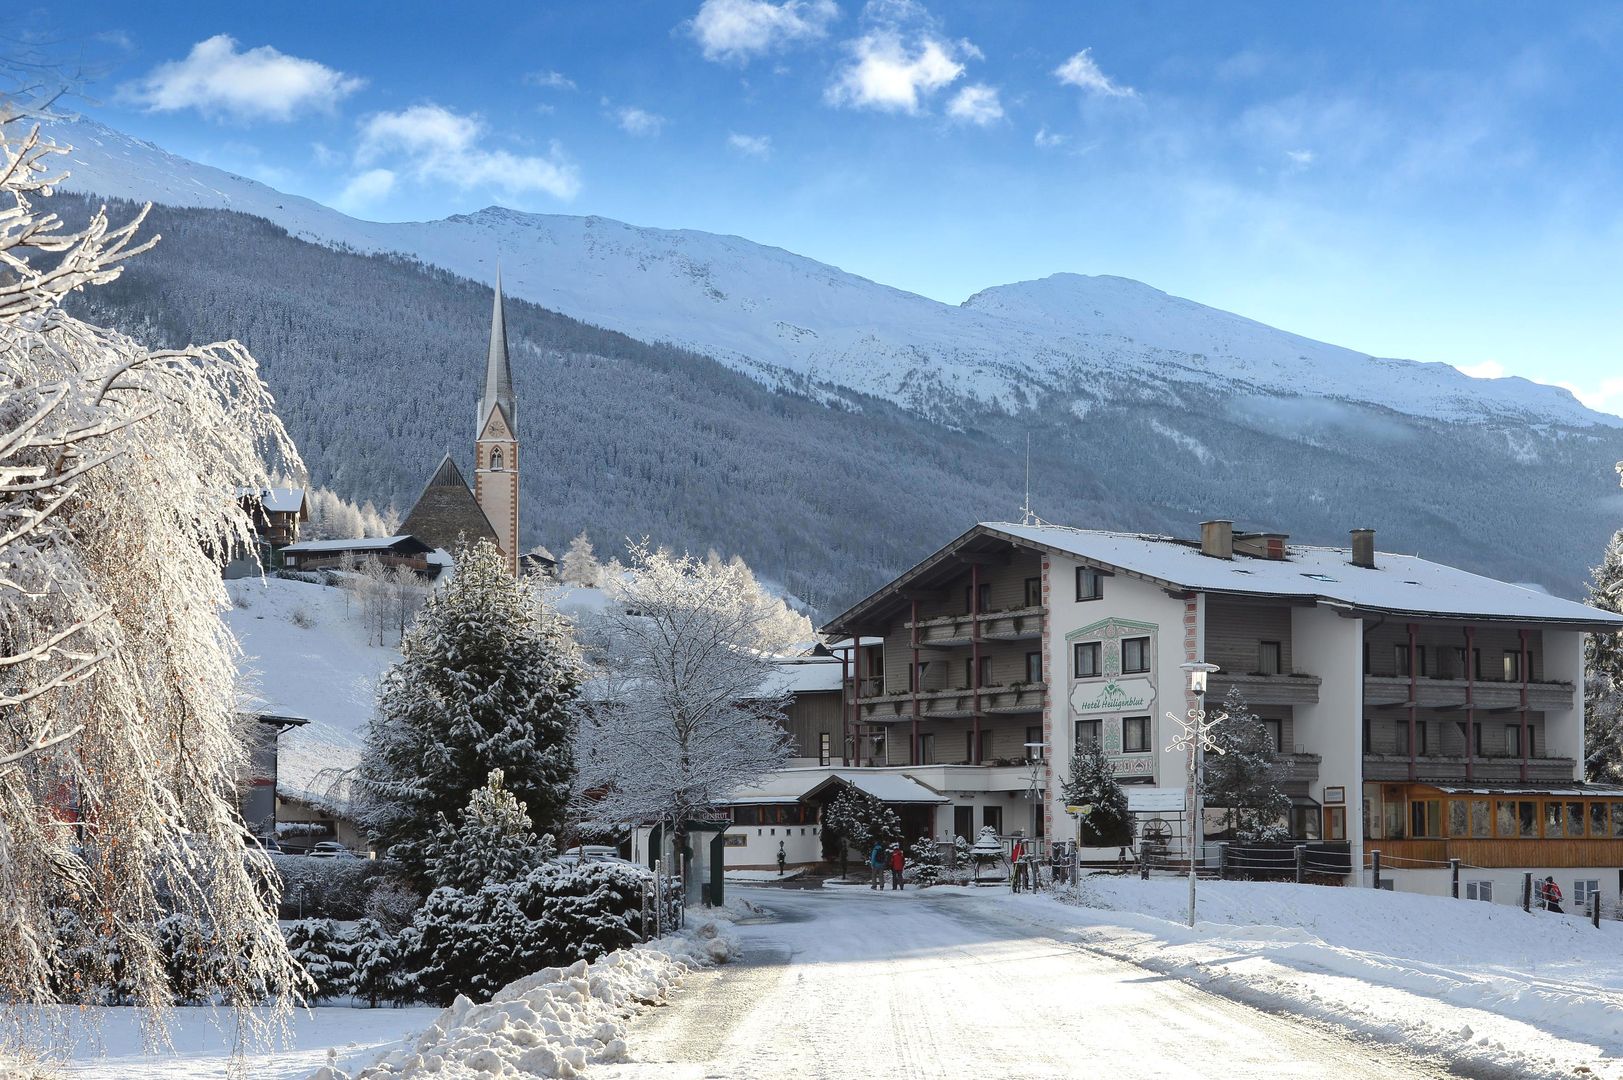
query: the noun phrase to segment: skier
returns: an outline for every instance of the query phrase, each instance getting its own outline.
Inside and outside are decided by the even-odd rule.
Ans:
[[[883,878],[883,872],[885,864],[885,850],[882,842],[877,840],[869,855],[868,861],[871,874],[871,890],[882,890]]]
[[[903,881],[902,877],[905,864],[905,857],[898,843],[892,843],[888,862],[891,869],[891,885],[892,891],[903,889]]]
[[[1554,881],[1552,876],[1547,876],[1542,886],[1543,899],[1546,910],[1558,913],[1563,913],[1562,902],[1562,893],[1559,887]]]

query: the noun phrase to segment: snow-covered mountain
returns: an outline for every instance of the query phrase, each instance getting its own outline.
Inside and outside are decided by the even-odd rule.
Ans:
[[[71,150],[65,189],[180,206],[235,210],[267,218],[299,237],[364,252],[398,252],[473,279],[491,281],[498,255],[509,294],[645,341],[669,342],[706,354],[774,386],[787,386],[818,396],[839,396],[842,388],[894,401],[924,416],[952,421],[976,409],[1007,413],[1054,400],[1070,401],[1079,416],[1097,404],[1180,387],[1218,392],[1225,401],[1308,397],[1370,405],[1429,420],[1623,427],[1623,419],[1586,409],[1566,391],[1516,378],[1476,379],[1445,364],[1380,359],[1291,334],[1121,278],[1066,274],[986,289],[957,307],[876,283],[793,253],[730,236],[641,227],[597,217],[531,214],[497,207],[432,222],[378,223],[359,220],[313,202],[184,158],[84,119],[53,124],[48,135]]]

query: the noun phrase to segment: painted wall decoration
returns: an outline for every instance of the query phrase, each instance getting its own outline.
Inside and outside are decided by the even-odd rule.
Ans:
[[[1117,775],[1124,777],[1154,777],[1159,722],[1154,706],[1157,694],[1153,673],[1122,676],[1121,643],[1123,638],[1150,637],[1150,657],[1156,657],[1159,624],[1119,618],[1105,618],[1066,634],[1067,649],[1077,641],[1101,641],[1100,676],[1082,679],[1072,678],[1069,699],[1071,721],[1100,718],[1103,747]],[[1151,717],[1151,752],[1126,754],[1122,748],[1122,717],[1144,715]]]

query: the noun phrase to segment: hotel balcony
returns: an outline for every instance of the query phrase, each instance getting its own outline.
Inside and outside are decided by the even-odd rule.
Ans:
[[[1238,674],[1219,672],[1210,675],[1208,701],[1221,702],[1232,688],[1237,688],[1248,705],[1311,705],[1318,704],[1321,680],[1318,676],[1297,674],[1284,675]]]
[[[1421,677],[1414,682],[1414,707],[1442,711],[1464,711],[1469,688],[1472,707],[1478,711],[1520,711],[1522,684],[1518,682],[1448,679]],[[1387,709],[1406,709],[1410,703],[1411,682],[1408,677],[1366,676],[1364,682],[1365,707]],[[1527,711],[1545,712],[1571,710],[1574,706],[1575,692],[1573,684],[1560,682],[1528,682],[1527,687]]]
[[[921,647],[950,647],[970,644],[974,639],[974,624],[980,623],[980,641],[987,642],[1036,640],[1041,638],[1046,610],[1042,605],[1005,611],[987,612],[977,615],[966,614],[945,616],[921,620],[916,624]],[[905,629],[912,630],[915,624],[908,622],[903,624]]]
[[[980,715],[987,716],[1028,714],[1041,712],[1047,688],[1046,683],[1028,683],[1018,685],[982,687],[979,691]],[[921,690],[918,694],[920,719],[945,719],[968,718],[974,716],[976,691],[969,689]],[[880,696],[865,697],[859,702],[862,722],[908,721],[913,717],[913,696],[910,691]]]
[[[1473,783],[1496,784],[1521,784],[1521,758],[1504,756],[1478,756],[1472,761],[1471,778]],[[1416,758],[1416,779],[1421,782],[1459,783],[1465,781],[1467,759],[1462,756],[1425,755]],[[1367,754],[1363,757],[1365,782],[1403,783],[1409,780],[1409,757],[1405,755],[1379,755]],[[1576,767],[1575,759],[1536,756],[1528,758],[1526,782],[1553,783],[1573,783]]]

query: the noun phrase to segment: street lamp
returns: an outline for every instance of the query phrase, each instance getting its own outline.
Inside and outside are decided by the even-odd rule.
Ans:
[[[1027,760],[1030,771],[1028,791],[1028,799],[1031,807],[1029,836],[1035,841],[1037,833],[1038,810],[1040,801],[1039,792],[1039,784],[1043,763],[1040,753],[1045,744],[1041,742],[1028,742],[1023,744],[1027,752]]]
[[[1168,746],[1168,752],[1183,750],[1187,752],[1189,794],[1189,899],[1188,924],[1193,929],[1196,919],[1196,885],[1197,875],[1196,852],[1203,842],[1203,811],[1201,787],[1204,751],[1210,749],[1223,754],[1223,749],[1213,743],[1210,732],[1224,717],[1218,716],[1209,720],[1204,709],[1204,699],[1209,674],[1220,670],[1218,666],[1201,661],[1190,661],[1179,666],[1188,673],[1189,688],[1196,698],[1196,707],[1188,711],[1186,718],[1169,711],[1166,718],[1181,729]]]

